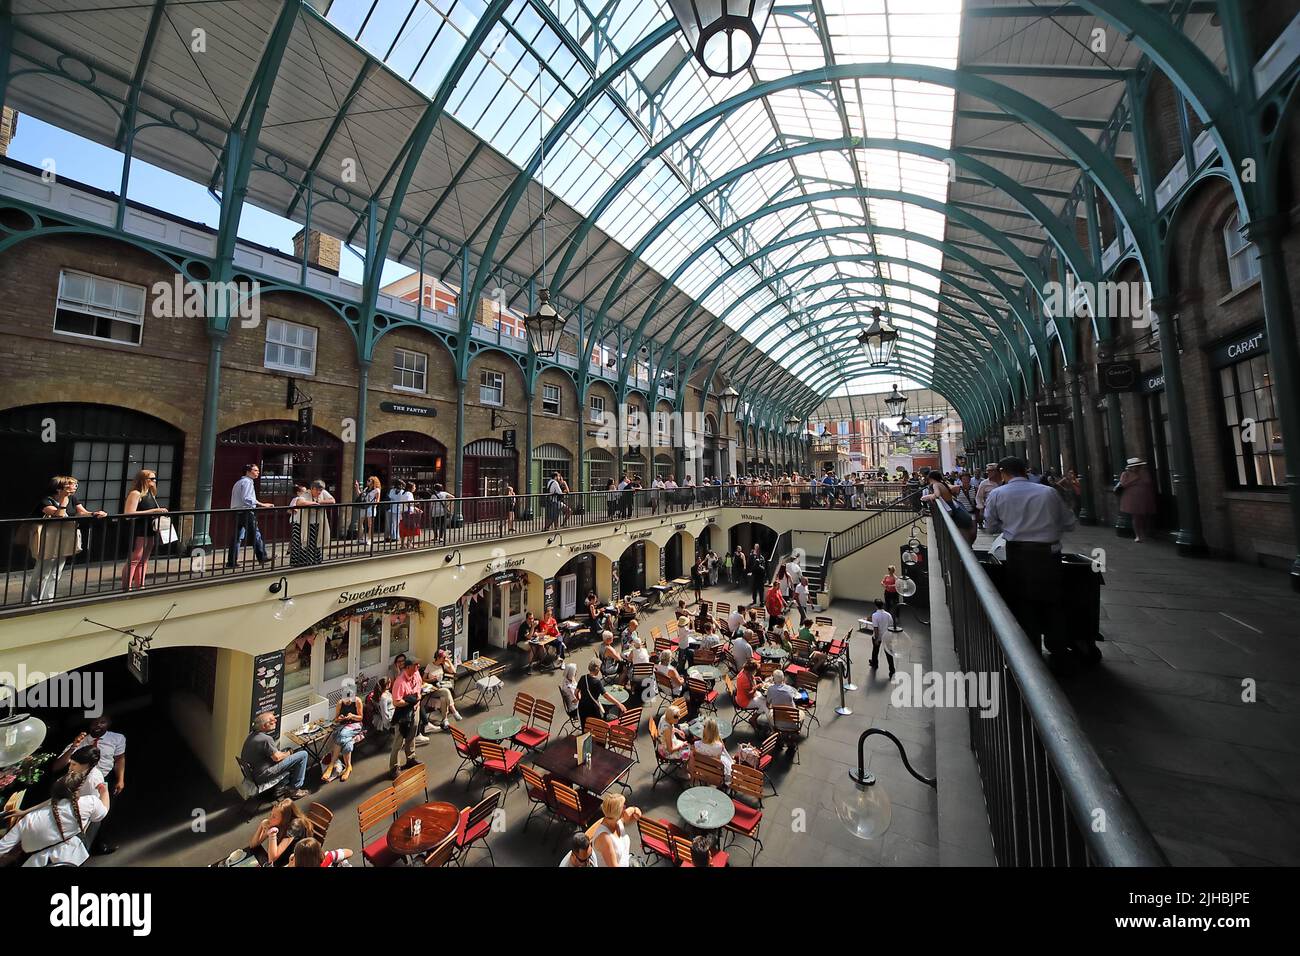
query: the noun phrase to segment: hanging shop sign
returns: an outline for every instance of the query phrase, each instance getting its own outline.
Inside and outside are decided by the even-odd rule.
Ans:
[[[1165,386],[1165,375],[1163,370],[1147,374],[1142,377],[1139,386],[1139,391],[1144,394],[1150,394],[1163,391]]]
[[[1097,368],[1099,393],[1103,394],[1132,392],[1136,387],[1141,373],[1137,361],[1119,361],[1098,363]]]
[[[454,649],[456,632],[456,620],[459,603],[440,607],[438,613],[438,648],[451,654]]]
[[[512,451],[516,450],[516,429],[506,429],[502,431],[502,446],[504,451]]]
[[[1004,441],[1010,443],[1014,442],[1018,443],[1027,441],[1027,428],[1023,425],[1007,425],[1003,427]]]
[[[310,438],[313,428],[313,409],[311,405],[304,405],[298,409],[298,427],[301,440],[305,441]]]
[[[149,676],[149,662],[148,651],[150,639],[146,637],[140,636],[132,639],[128,647],[127,664],[129,672],[134,676],[141,685],[147,685]]]
[[[1042,404],[1037,406],[1038,418],[1040,425],[1058,425],[1064,422],[1064,407],[1058,404]]]
[[[1266,354],[1268,350],[1268,341],[1264,327],[1259,325],[1238,333],[1222,341],[1210,350],[1210,363],[1212,367],[1219,368],[1245,360],[1259,354]]]
[[[281,714],[283,694],[283,685],[285,656],[283,649],[259,655],[254,659],[253,670],[251,709],[248,724],[251,728],[257,715],[266,712],[274,714],[278,720]]]
[[[381,411],[396,414],[432,418],[437,416],[436,408],[432,407],[413,405],[399,402],[383,401],[379,406]]]

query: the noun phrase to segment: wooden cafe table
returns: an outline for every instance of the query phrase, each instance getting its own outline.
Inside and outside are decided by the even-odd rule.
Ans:
[[[390,828],[387,835],[388,847],[393,853],[405,857],[408,863],[431,850],[444,840],[457,827],[460,811],[454,804],[446,802],[432,802],[415,807],[400,815]],[[418,819],[422,828],[417,836],[412,833],[412,823]]]
[[[576,737],[571,735],[554,741],[533,758],[533,765],[557,779],[590,792],[598,796],[602,795],[625,773],[633,766],[633,760],[597,744],[593,744],[591,766],[576,763]]]

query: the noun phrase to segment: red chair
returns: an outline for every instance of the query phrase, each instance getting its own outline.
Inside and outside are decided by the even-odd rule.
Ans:
[[[758,834],[763,815],[762,801],[765,782],[763,773],[747,765],[735,764],[732,769],[731,786],[733,797],[734,817],[724,828],[730,833],[742,835],[753,841],[752,865],[763,846]]]
[[[525,822],[524,831],[525,833],[532,818],[539,810],[553,818],[554,814],[554,807],[546,781],[536,770],[527,765],[521,765],[519,769],[525,785],[530,805],[530,810]]]
[[[493,789],[475,807],[462,809],[455,834],[455,859],[458,865],[462,866],[473,844],[481,840],[494,866],[495,860],[486,838],[491,831],[493,816],[501,801],[502,791]]]
[[[555,705],[547,701],[539,699],[533,702],[531,720],[525,720],[525,726],[512,738],[514,742],[530,751],[540,749],[548,742],[555,712]]]
[[[358,820],[362,849],[363,864],[379,867],[392,866],[400,858],[388,848],[387,832],[397,816],[397,798],[393,788],[389,787],[363,802],[357,808]],[[371,838],[374,832],[378,833],[377,838]]]
[[[506,778],[507,791],[512,784],[512,778],[518,769],[524,755],[524,751],[512,750],[507,750],[499,743],[487,740],[480,740],[479,749],[482,757],[481,766],[489,775],[496,775]]]
[[[676,833],[672,835],[673,857],[677,865],[684,868],[691,868],[695,866],[693,860],[691,839],[682,834]],[[727,852],[719,850],[710,854],[709,868],[726,867],[729,862],[729,856]]]
[[[477,735],[471,738],[467,738],[463,731],[453,724],[450,728],[456,752],[460,759],[460,764],[453,776],[453,780],[465,769],[470,769],[470,775],[467,779],[467,786],[480,767],[481,763],[481,738]]]
[[[577,828],[587,829],[602,813],[599,800],[577,790],[568,784],[548,777],[545,782],[551,798],[553,812],[556,818]]]
[[[688,693],[691,699],[695,701],[700,709],[707,709],[717,713],[717,702],[719,695],[717,689],[711,689],[708,683],[702,679],[688,678]]]
[[[652,855],[673,865],[674,861],[672,838],[674,831],[669,821],[651,819],[643,816],[637,820],[638,830],[643,851],[647,856]]]

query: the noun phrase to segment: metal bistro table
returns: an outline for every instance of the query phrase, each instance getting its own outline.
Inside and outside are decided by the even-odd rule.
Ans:
[[[591,766],[576,763],[576,737],[571,735],[555,741],[533,758],[534,766],[564,782],[601,796],[625,773],[633,766],[633,760],[598,744],[593,744]]]
[[[333,733],[333,720],[325,720],[312,723],[306,733],[299,730],[289,732],[285,735],[293,743],[307,752],[312,759],[313,764],[320,764]]]
[[[788,652],[781,647],[773,646],[763,646],[757,652],[758,656],[765,661],[773,661],[779,663],[784,661],[790,656]]]
[[[717,667],[713,665],[695,665],[687,669],[687,677],[709,681],[716,681],[722,678],[722,671]]]
[[[458,700],[465,696],[475,685],[474,681],[480,672],[496,665],[496,660],[489,657],[481,656],[477,658],[462,661],[460,665],[464,670],[469,678],[469,684],[465,689],[458,693],[453,689],[453,697]],[[458,672],[455,679],[459,680],[462,675]]]
[[[412,808],[399,816],[390,827],[387,837],[388,846],[391,851],[405,858],[408,862],[434,848],[455,829],[461,812],[456,805],[445,802],[433,802]],[[420,820],[420,831],[417,835],[412,832],[412,825],[416,820]]]
[[[701,739],[705,717],[699,716],[686,725],[686,731],[689,736],[696,739]],[[727,740],[732,735],[734,728],[732,722],[722,718],[715,717],[721,740]]]
[[[517,717],[512,715],[492,718],[482,721],[478,727],[478,736],[491,741],[500,742],[511,738],[523,729],[523,722]]]
[[[709,786],[699,786],[685,790],[678,798],[677,809],[680,816],[690,827],[710,837],[716,846],[719,831],[733,820],[735,808],[731,798],[716,788]]]

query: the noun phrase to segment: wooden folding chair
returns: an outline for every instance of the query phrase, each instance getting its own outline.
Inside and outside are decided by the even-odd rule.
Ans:
[[[671,835],[673,854],[673,858],[677,866],[689,868],[694,867],[692,848],[692,840],[684,834],[674,831]],[[710,853],[709,868],[726,867],[729,862],[729,854],[721,849]]]
[[[721,790],[725,790],[725,771],[720,759],[708,756],[692,749],[688,763],[688,780],[692,786],[711,786]]]
[[[591,734],[594,742],[603,746],[607,743],[609,731],[609,723],[601,718],[591,717],[587,717],[584,723],[584,733]]]
[[[808,692],[808,702],[799,705],[811,721],[821,726],[816,713],[817,705],[817,693],[819,685],[819,677],[810,671],[804,670],[795,674],[795,687]]]
[[[659,860],[665,861],[671,866],[673,862],[672,837],[673,831],[671,825],[664,821],[643,816],[637,819],[638,831],[643,852],[648,857],[652,855]]]
[[[467,779],[467,787],[480,767],[482,758],[480,747],[481,739],[477,734],[472,738],[467,738],[464,732],[452,724],[450,731],[453,740],[456,753],[461,762],[453,776],[453,780],[464,770],[468,769],[470,773]]]
[[[512,778],[519,766],[524,752],[512,749],[508,750],[495,741],[481,740],[479,746],[482,760],[480,764],[490,777],[494,775],[499,776],[505,779],[507,792],[513,784]]]
[[[724,828],[730,833],[742,835],[753,841],[751,866],[764,846],[758,835],[763,813],[762,808],[763,793],[765,788],[765,776],[761,771],[747,765],[736,763],[732,767],[731,786],[733,797],[734,817]]]
[[[708,682],[695,678],[688,678],[688,696],[697,701],[700,709],[707,709],[715,713],[717,712],[717,703],[718,693],[709,686]]]
[[[790,748],[796,762],[799,762],[798,745],[800,743],[803,718],[799,708],[791,706],[779,705],[771,707],[772,726],[778,735],[780,743]]]
[[[520,719],[525,726],[528,726],[532,721],[533,710],[536,699],[531,695],[520,690],[516,695],[512,708],[512,714]]]
[[[661,747],[661,739],[660,728],[653,715],[649,721],[649,730],[656,758],[656,766],[652,776],[652,790],[657,787],[658,782],[677,776],[684,766],[681,761],[670,759],[663,754]]]
[[[630,730],[634,737],[639,733],[640,722],[643,711],[643,707],[630,708],[616,718],[614,722],[621,726]]]
[[[424,857],[423,865],[426,867],[439,868],[447,866],[455,855],[457,833],[454,829],[448,836]]]
[[[523,829],[525,833],[534,815],[540,811],[549,817],[553,818],[553,806],[549,789],[543,776],[531,766],[521,764],[519,769],[525,786],[530,804],[530,809]],[[548,819],[547,824],[548,828],[552,820]]]
[[[577,789],[566,783],[547,776],[546,785],[551,796],[552,808],[557,820],[565,822],[576,828],[586,828],[599,818],[602,812],[600,802],[593,798],[585,798]]]
[[[306,815],[312,826],[315,839],[324,844],[333,817],[333,813],[322,804],[313,802],[308,808]]]
[[[512,738],[513,742],[530,751],[542,749],[549,740],[555,712],[555,705],[542,699],[536,699],[532,706],[531,719],[525,721],[525,726]]]
[[[833,626],[834,622],[832,618],[828,616],[816,616],[814,619],[814,624],[818,626]]]
[[[732,606],[730,603],[718,601],[716,605],[716,616],[720,621],[723,620],[731,614],[732,610]]]
[[[717,660],[717,654],[713,648],[699,647],[694,653],[693,665],[714,665]]]
[[[608,725],[608,734],[604,745],[610,750],[630,758],[635,762],[640,762],[635,745],[635,732],[631,729],[615,723]],[[630,792],[631,788],[629,781],[632,767],[630,767],[612,782]]]
[[[397,799],[399,812],[403,809],[407,802],[413,798],[422,797],[422,802],[429,802],[426,766],[421,763],[409,767],[400,773],[394,782],[392,787]]]
[[[474,843],[482,841],[484,849],[488,851],[493,866],[495,866],[494,856],[487,839],[492,827],[492,818],[502,799],[502,791],[493,789],[476,805],[462,809],[457,828],[453,833],[455,845],[455,859],[458,865],[462,866]]]
[[[650,663],[633,664],[631,669],[630,690],[641,694],[644,700],[647,690],[657,687],[654,678],[654,665]],[[657,690],[651,696],[657,695]]]
[[[396,795],[392,787],[387,787],[374,796],[367,799],[357,806],[357,810],[363,862],[376,867],[390,866],[398,861],[399,857],[388,848],[387,831],[396,819],[398,805]]]

